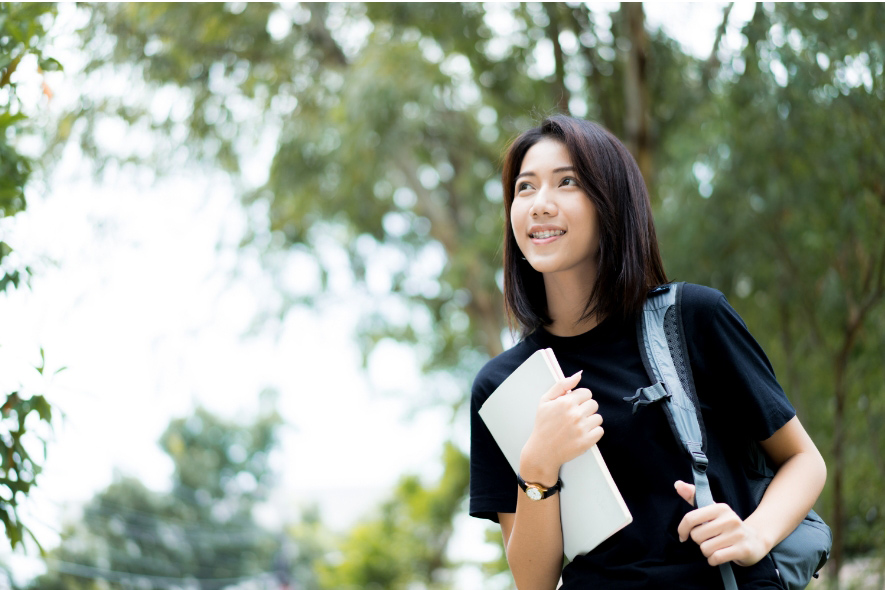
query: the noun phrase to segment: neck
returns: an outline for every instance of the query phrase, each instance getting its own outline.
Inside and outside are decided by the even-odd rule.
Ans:
[[[588,331],[595,327],[601,321],[595,314],[588,318],[581,319],[594,284],[593,280],[588,281],[586,276],[580,276],[576,273],[544,273],[544,280],[548,313],[552,321],[550,325],[546,327],[547,331],[556,336],[574,336]]]

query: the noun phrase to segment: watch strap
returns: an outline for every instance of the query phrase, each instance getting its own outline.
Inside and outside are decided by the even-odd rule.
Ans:
[[[556,484],[555,484],[549,488],[538,483],[526,482],[518,473],[516,473],[518,484],[522,490],[528,494],[529,492],[529,486],[541,492],[540,498],[531,498],[539,500],[545,499],[560,491],[563,486],[561,478],[558,478]]]

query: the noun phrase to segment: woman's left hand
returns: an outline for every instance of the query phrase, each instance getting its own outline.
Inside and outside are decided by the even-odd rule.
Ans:
[[[679,542],[685,542],[689,537],[699,545],[709,564],[714,566],[731,561],[742,566],[750,566],[761,560],[770,550],[766,543],[757,530],[739,517],[729,505],[722,503],[716,503],[694,510],[685,515],[678,527]],[[695,486],[678,480],[675,485],[678,494],[694,507]]]

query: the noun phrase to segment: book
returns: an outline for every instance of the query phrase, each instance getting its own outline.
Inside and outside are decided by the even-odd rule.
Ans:
[[[571,561],[578,555],[589,552],[605,540],[632,522],[632,516],[605,463],[598,448],[596,444],[583,454],[561,466],[560,474],[563,484],[560,494],[560,513],[562,526],[564,554]],[[479,410],[481,417],[514,471],[518,472],[521,451],[532,432],[536,413],[541,396],[564,377],[552,350],[548,348],[537,351],[518,367],[491,395]]]

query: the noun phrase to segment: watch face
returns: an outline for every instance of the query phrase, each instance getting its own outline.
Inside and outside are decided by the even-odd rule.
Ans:
[[[528,498],[536,501],[542,499],[542,494],[540,490],[534,487],[529,487],[526,491]]]

